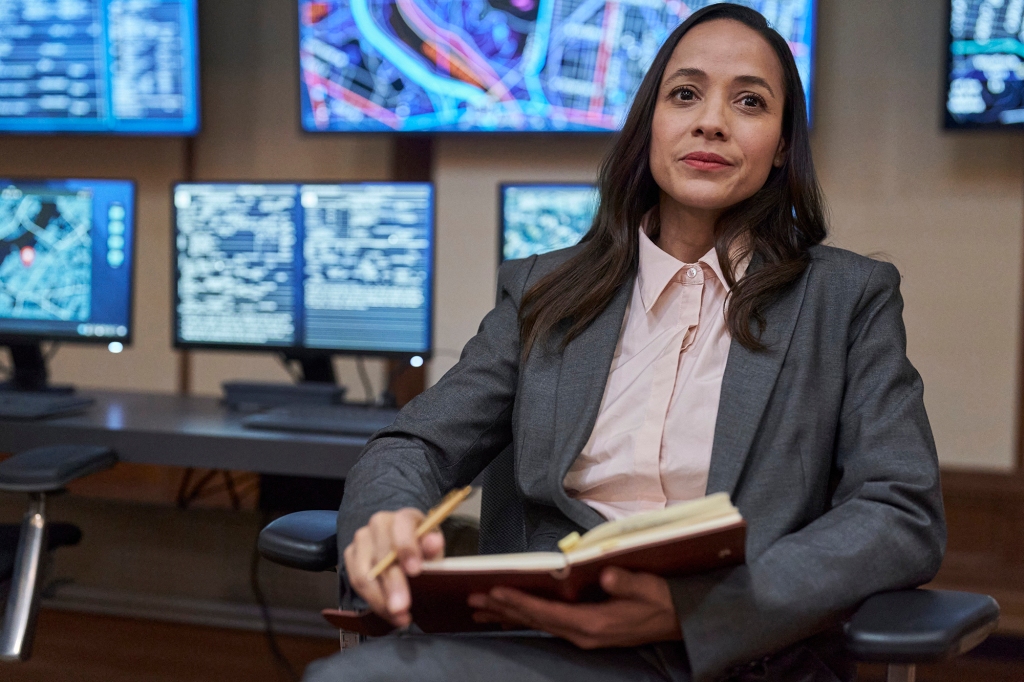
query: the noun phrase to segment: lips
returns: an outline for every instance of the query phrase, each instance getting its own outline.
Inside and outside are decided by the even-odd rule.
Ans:
[[[682,158],[683,162],[692,167],[699,170],[718,170],[730,167],[734,164],[719,155],[708,152],[693,152]]]

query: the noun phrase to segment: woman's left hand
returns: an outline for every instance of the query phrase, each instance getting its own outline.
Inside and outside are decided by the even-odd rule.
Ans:
[[[651,574],[631,572],[616,568],[606,568],[601,575],[601,586],[611,597],[606,601],[594,604],[572,604],[541,599],[510,588],[494,588],[489,594],[477,594],[469,596],[469,605],[476,610],[474,618],[477,622],[498,623],[507,627],[524,627],[544,631],[565,639],[584,649],[636,646],[655,642],[681,640],[682,634],[667,582],[662,578]]]

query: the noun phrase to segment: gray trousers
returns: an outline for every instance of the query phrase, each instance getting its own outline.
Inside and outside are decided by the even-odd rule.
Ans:
[[[691,682],[683,646],[668,645],[584,651],[563,640],[541,634],[518,634],[486,635],[439,635],[405,634],[375,639],[310,664],[303,678],[304,682],[374,682],[381,681],[436,682],[501,682],[506,679],[521,682],[564,682],[580,680],[590,682]]]

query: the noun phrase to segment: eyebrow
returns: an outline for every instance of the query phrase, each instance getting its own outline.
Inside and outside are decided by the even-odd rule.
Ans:
[[[689,67],[685,67],[679,69],[666,79],[666,82],[678,78],[682,78],[707,79],[707,74],[701,69]],[[738,83],[763,87],[774,97],[776,96],[774,91],[766,80],[762,77],[750,75],[742,75],[735,78],[733,82]]]

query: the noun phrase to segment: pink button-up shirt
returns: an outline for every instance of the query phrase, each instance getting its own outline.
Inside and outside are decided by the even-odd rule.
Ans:
[[[582,500],[610,520],[704,496],[707,482],[722,380],[732,339],[723,316],[728,291],[714,247],[695,264],[685,264],[657,247],[640,229],[639,269],[593,433],[562,482],[569,496]]]

